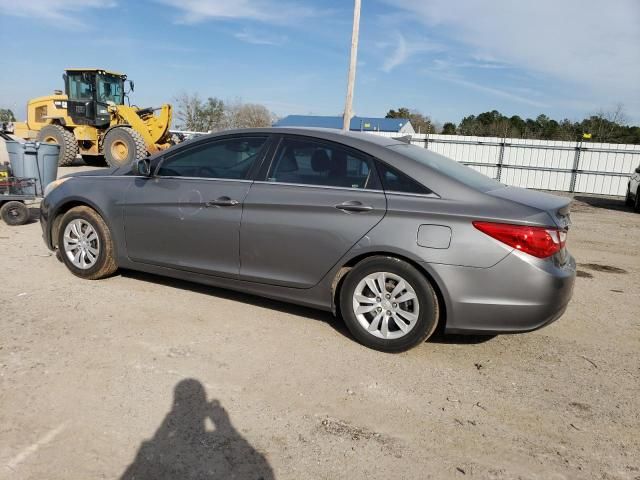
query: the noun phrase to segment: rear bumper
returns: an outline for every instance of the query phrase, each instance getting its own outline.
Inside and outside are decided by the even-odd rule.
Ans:
[[[563,266],[552,260],[540,260],[516,250],[494,266],[489,268],[474,268],[455,266],[429,264],[429,270],[433,271],[445,297],[446,317],[445,331],[449,333],[464,333],[491,334],[527,332],[541,328],[558,319],[565,311],[572,295],[576,272],[575,260],[570,255]]]

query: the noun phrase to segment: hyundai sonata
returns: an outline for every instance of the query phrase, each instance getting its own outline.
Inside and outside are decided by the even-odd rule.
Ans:
[[[96,280],[113,274],[118,268],[138,270],[241,291],[339,313],[356,340],[372,348],[393,352],[406,350],[426,340],[439,326],[445,332],[487,334],[531,331],[552,322],[562,314],[571,298],[576,266],[566,247],[569,218],[569,199],[502,184],[452,160],[420,147],[377,136],[318,129],[269,128],[228,131],[196,138],[127,167],[68,175],[49,185],[40,210],[45,242],[77,277]]]

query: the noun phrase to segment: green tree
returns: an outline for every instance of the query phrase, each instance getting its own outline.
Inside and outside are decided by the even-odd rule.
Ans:
[[[399,118],[408,119],[411,123],[415,131],[419,133],[428,133],[434,130],[432,121],[430,117],[424,115],[420,112],[416,110],[410,110],[406,107],[402,107],[397,110],[389,110],[384,118]]]
[[[629,125],[622,106],[618,105],[607,111],[601,110],[577,123],[565,118],[561,122],[551,118],[545,114],[538,115],[535,119],[529,118],[524,119],[517,115],[508,117],[495,110],[484,112],[477,115],[469,115],[463,118],[457,126],[451,122],[446,122],[443,126],[442,132],[446,134],[537,139],[573,141],[582,139],[583,133],[591,133],[591,141],[598,142],[640,144],[640,127]],[[433,124],[429,117],[425,117],[417,111],[403,107],[396,110],[389,110],[386,118],[409,118],[417,131],[433,131]]]
[[[0,122],[15,122],[16,118],[14,114],[11,109],[6,109],[0,108]]]
[[[454,123],[450,122],[445,122],[442,129],[442,134],[449,135],[454,135],[457,133],[456,130],[456,126]]]

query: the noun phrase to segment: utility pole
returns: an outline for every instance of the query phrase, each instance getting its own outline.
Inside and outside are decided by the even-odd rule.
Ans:
[[[350,123],[352,116],[352,110],[354,87],[357,59],[357,54],[359,34],[360,13],[361,5],[361,0],[354,0],[354,12],[352,36],[349,68],[348,75],[347,96],[346,94],[345,108],[343,118],[343,131],[349,131]]]

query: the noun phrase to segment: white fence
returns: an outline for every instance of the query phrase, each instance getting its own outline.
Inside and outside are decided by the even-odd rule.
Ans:
[[[508,185],[537,189],[588,193],[621,196],[625,195],[629,176],[640,163],[640,145],[556,141],[432,134],[433,135],[415,134],[410,141],[414,144],[419,145],[444,155],[471,167]],[[390,137],[399,137],[398,133],[375,132],[375,134]]]

